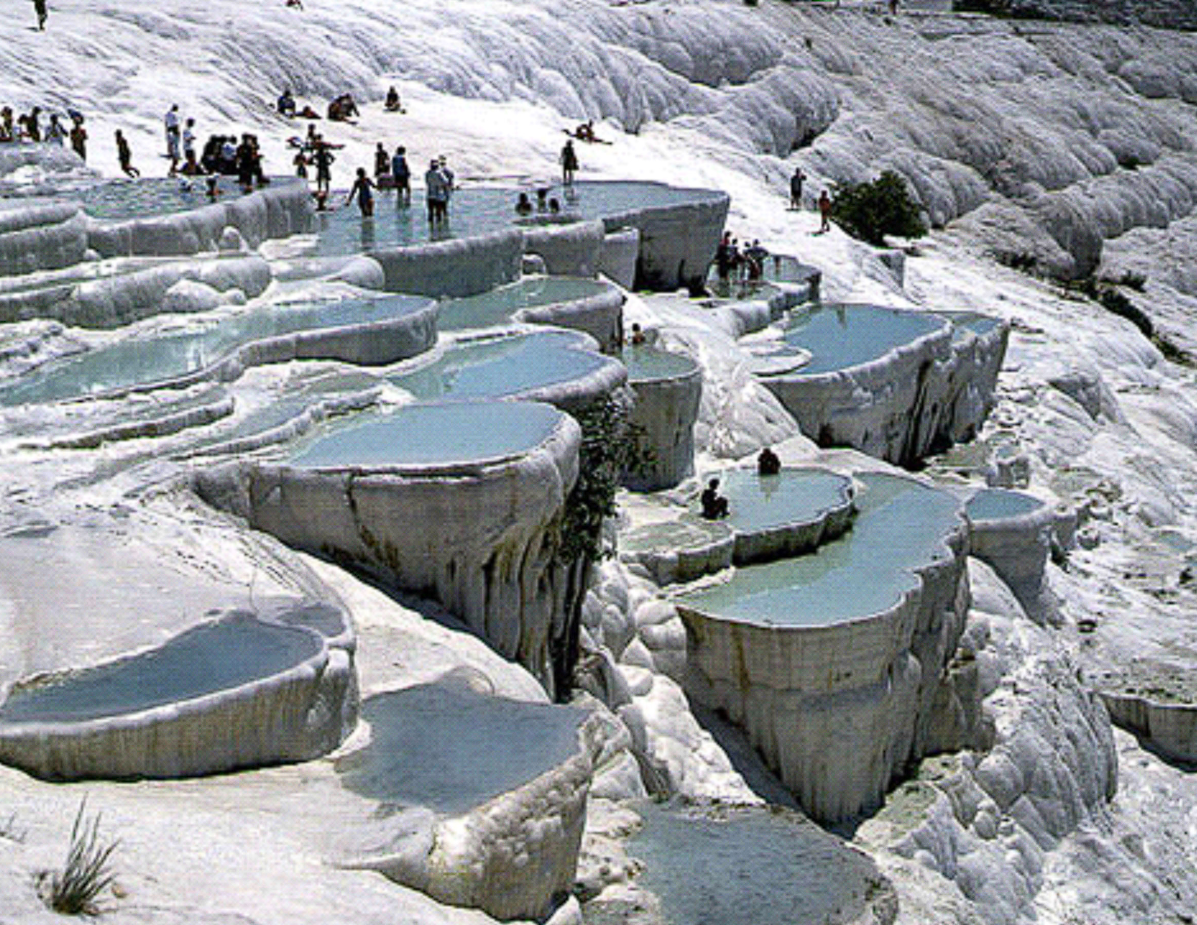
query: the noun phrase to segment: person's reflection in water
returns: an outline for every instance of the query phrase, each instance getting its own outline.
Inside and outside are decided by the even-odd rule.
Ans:
[[[361,221],[360,232],[360,236],[361,248],[363,252],[367,252],[371,251],[375,248],[376,240],[376,231],[374,217],[363,217]]]

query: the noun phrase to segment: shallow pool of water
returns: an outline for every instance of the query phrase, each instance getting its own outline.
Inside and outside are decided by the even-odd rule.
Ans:
[[[74,722],[132,713],[158,706],[185,701],[276,675],[318,654],[323,643],[311,632],[261,622],[248,613],[239,612],[218,622],[201,625],[178,635],[159,648],[119,661],[80,672],[62,681],[15,690],[0,709],[0,720],[11,722]]]
[[[678,596],[678,602],[713,616],[730,621],[778,626],[820,626],[858,619],[888,610],[920,582],[914,570],[946,554],[941,544],[956,526],[960,503],[952,494],[898,476],[867,474],[856,477],[861,487],[855,501],[858,512],[850,531],[811,554],[792,559],[740,568],[730,581]]]
[[[562,277],[529,277],[507,286],[503,286],[482,294],[458,299],[442,301],[438,318],[438,331],[449,331],[491,327],[511,322],[515,314],[522,309],[570,302],[595,296],[607,291],[610,287],[606,283],[590,279]]]
[[[937,314],[948,319],[954,326],[954,339],[958,340],[970,333],[983,337],[997,329],[1001,323],[1000,319],[994,317],[972,312],[937,312]]]
[[[782,344],[760,354],[768,360],[805,350],[811,354],[810,360],[799,369],[785,373],[788,377],[813,375],[851,368],[878,359],[894,347],[901,346],[947,326],[948,322],[938,315],[870,305],[824,305],[795,312],[789,325],[783,333]]]
[[[317,240],[313,251],[325,255],[346,254],[478,235],[515,227],[519,218],[514,208],[519,192],[530,188],[466,186],[454,191],[449,207],[448,221],[435,228],[429,227],[423,188],[413,190],[410,206],[399,206],[394,192],[384,191],[378,195],[373,219],[363,219],[355,205],[316,215]],[[554,185],[547,196],[559,200],[565,218],[584,220],[619,216],[637,209],[709,200],[722,194],[703,190],[672,188],[660,184],[629,181],[578,182],[571,191]],[[422,169],[414,179],[422,186]],[[535,222],[519,221],[520,226]]]
[[[646,865],[637,882],[659,898],[667,925],[729,925],[734,922],[755,925],[832,925],[855,920],[863,909],[873,871],[867,859],[838,844],[834,838],[796,814],[756,806],[717,809],[685,808],[649,804],[636,807],[644,819],[644,827],[629,840],[629,853]]]
[[[330,427],[301,444],[287,460],[294,467],[320,469],[450,465],[504,459],[531,451],[546,440],[565,416],[550,405],[533,402],[492,402],[453,402],[441,404],[412,404],[382,416],[361,416]]]
[[[1003,489],[990,488],[977,491],[966,504],[966,514],[973,521],[998,520],[1019,517],[1040,510],[1044,505],[1042,500],[1024,493]]]
[[[841,475],[819,470],[784,468],[778,475],[761,476],[754,469],[738,468],[719,473],[720,484],[719,491],[728,498],[730,514],[726,522],[741,532],[752,533],[786,525],[818,521],[829,509],[841,507],[851,495],[851,480]],[[694,512],[700,511],[696,504]]]
[[[303,331],[384,322],[428,307],[431,300],[407,296],[391,296],[377,299],[262,307],[251,311],[204,320],[195,319],[190,330],[155,337],[125,340],[49,364],[0,389],[0,406],[74,399],[181,379],[209,368],[241,347],[253,342]]]
[[[178,177],[171,178],[121,179],[99,184],[80,190],[75,194],[82,202],[85,212],[99,220],[120,221],[182,212],[210,205],[205,177]],[[220,177],[218,202],[239,198],[244,193],[234,177]]]
[[[589,339],[574,332],[546,331],[456,344],[434,362],[414,371],[389,377],[390,381],[420,399],[502,397],[578,380],[606,366],[615,366],[615,361],[588,349]]]
[[[694,372],[697,366],[694,360],[687,356],[662,350],[647,345],[627,346],[622,352],[620,358],[627,369],[630,381],[639,382],[684,377]]]
[[[477,693],[462,685],[432,683],[377,695],[365,701],[360,715],[370,728],[370,745],[335,762],[344,787],[367,798],[390,804],[426,806],[443,813],[458,814],[527,783],[564,762],[578,751],[577,732],[586,714],[575,708],[515,701]]]

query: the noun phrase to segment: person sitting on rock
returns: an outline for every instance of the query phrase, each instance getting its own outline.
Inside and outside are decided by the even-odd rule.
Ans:
[[[629,339],[629,344],[633,346],[640,346],[646,344],[646,337],[639,323],[632,323],[631,332]]]
[[[701,516],[708,520],[716,520],[726,518],[729,514],[729,503],[727,498],[719,495],[718,490],[720,482],[718,478],[711,478],[700,497],[701,509]]]
[[[757,462],[758,474],[764,476],[770,476],[779,474],[781,467],[781,463],[780,459],[774,451],[769,447],[764,447],[757,458]]]
[[[400,97],[395,87],[391,85],[385,99],[384,107],[387,112],[397,112],[401,113],[405,112],[401,104]]]
[[[289,89],[285,89],[278,99],[276,105],[277,111],[285,117],[290,118],[294,117],[296,113],[296,103]]]

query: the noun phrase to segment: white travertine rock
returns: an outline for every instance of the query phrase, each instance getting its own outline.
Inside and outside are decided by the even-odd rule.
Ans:
[[[565,302],[520,309],[515,316],[516,320],[530,323],[552,325],[582,331],[592,336],[605,353],[616,353],[623,342],[623,306],[626,300],[625,294],[614,286],[609,286],[608,290],[590,296]]]
[[[395,292],[436,297],[462,297],[477,294],[516,280],[520,275],[525,233],[517,227],[509,230],[468,238],[397,248],[375,250],[369,254],[383,269],[386,289]]]
[[[1197,704],[1178,699],[1170,700],[1160,696],[1163,690],[1146,693],[1132,693],[1125,690],[1102,690],[1101,695],[1112,720],[1121,727],[1135,733],[1168,758],[1187,763],[1197,762]]]
[[[970,524],[970,553],[987,563],[1011,589],[1029,616],[1037,622],[1053,624],[1059,622],[1058,603],[1047,582],[1046,566],[1050,556],[1059,515],[1054,505],[1026,496],[1021,496],[999,489],[987,489],[974,495],[974,503],[990,496],[1019,502],[1017,510],[1007,516],[973,516],[971,508],[966,507]]]
[[[445,680],[377,695],[363,703],[363,717],[370,725],[370,742],[342,753],[336,762],[346,788],[399,812],[375,813],[340,839],[340,865],[372,869],[448,904],[478,908],[499,919],[545,919],[572,888],[586,815],[587,796],[594,768],[613,728],[591,711],[501,699]],[[492,776],[477,773],[494,757],[490,734],[509,735],[514,753],[494,766]],[[428,770],[417,771],[407,766],[415,760]]]
[[[99,221],[91,219],[88,226],[88,246],[104,257],[141,255],[160,256],[182,256],[218,248],[226,227],[235,228],[252,248],[268,239],[285,237],[310,230],[313,209],[307,183],[297,178],[285,178],[238,198],[220,201],[189,211],[122,221]]]
[[[559,224],[524,224],[524,249],[526,254],[535,254],[542,258],[550,275],[592,277],[598,274],[604,245],[604,225],[599,219]]]
[[[861,364],[826,372],[803,375],[800,366],[792,375],[784,372],[759,376],[760,381],[774,393],[798,422],[803,433],[825,446],[850,446],[887,461],[908,465],[950,442],[969,438],[981,427],[992,405],[997,376],[1004,358],[1010,327],[997,322],[982,334],[946,323],[940,328],[888,349],[880,357]]]
[[[822,623],[814,616],[787,621],[747,622],[703,611],[701,601],[679,597],[674,600],[689,632],[687,691],[704,705],[724,712],[741,728],[809,814],[820,820],[839,820],[879,804],[892,779],[927,748],[942,675],[963,631],[968,602],[966,522],[959,515],[944,522],[936,550],[911,569],[914,579],[883,612],[858,615],[840,622]]]
[[[648,454],[648,462],[640,469],[627,473],[623,479],[625,486],[640,491],[655,491],[676,486],[694,473],[694,428],[701,401],[703,378],[701,368],[693,362],[688,370],[658,375],[633,373],[630,383],[635,399],[630,422],[642,430],[638,442],[641,450]]]
[[[605,228],[611,232],[624,228],[636,228],[639,232],[639,253],[636,271],[635,287],[667,291],[683,287],[700,291],[722,233],[730,205],[730,198],[724,193],[711,191],[706,199],[665,206],[652,206],[603,217]]]
[[[605,234],[599,260],[598,272],[602,276],[606,277],[625,289],[630,289],[634,286],[636,265],[640,244],[640,231],[634,227],[610,231]]]
[[[209,626],[274,627],[268,631],[307,639],[308,649],[303,660],[272,674],[241,681],[238,685],[139,709],[107,713],[98,708],[77,718],[69,711],[58,715],[51,706],[45,716],[34,710],[15,718],[12,714],[27,689],[34,699],[43,685],[66,691],[79,685],[86,692],[93,676],[105,675],[96,687],[146,684],[138,665],[156,657],[154,650],[80,672],[48,677],[40,676],[12,686],[0,717],[0,761],[48,779],[171,777],[195,776],[282,762],[310,760],[334,749],[351,729],[356,716],[356,684],[352,656],[352,632],[346,627],[338,634],[351,640],[348,648],[307,629],[260,621],[247,612],[236,612]],[[229,651],[212,650],[192,658],[236,659],[237,639],[229,639]],[[208,631],[203,624],[179,637],[179,641]],[[197,665],[181,664],[175,671],[197,672]],[[168,653],[175,641],[168,641],[158,652]]]
[[[86,221],[77,202],[31,199],[9,203],[0,213],[0,276],[19,275],[36,271],[66,267],[84,261],[88,246]]]
[[[510,457],[438,464],[401,463],[308,468],[273,462],[255,462],[196,476],[201,492],[248,518],[250,524],[302,549],[343,558],[401,588],[433,596],[504,655],[522,664],[552,690],[554,651],[567,629],[565,572],[554,556],[567,497],[576,480],[581,431],[573,419],[556,411],[557,419],[550,433],[540,443]]]

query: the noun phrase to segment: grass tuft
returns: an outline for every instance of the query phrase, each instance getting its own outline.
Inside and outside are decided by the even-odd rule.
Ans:
[[[50,875],[47,903],[55,912],[71,915],[97,915],[96,898],[112,884],[115,878],[110,866],[111,856],[120,842],[102,843],[99,834],[100,814],[86,818],[86,796],[81,802],[72,830],[70,844],[64,869]]]

